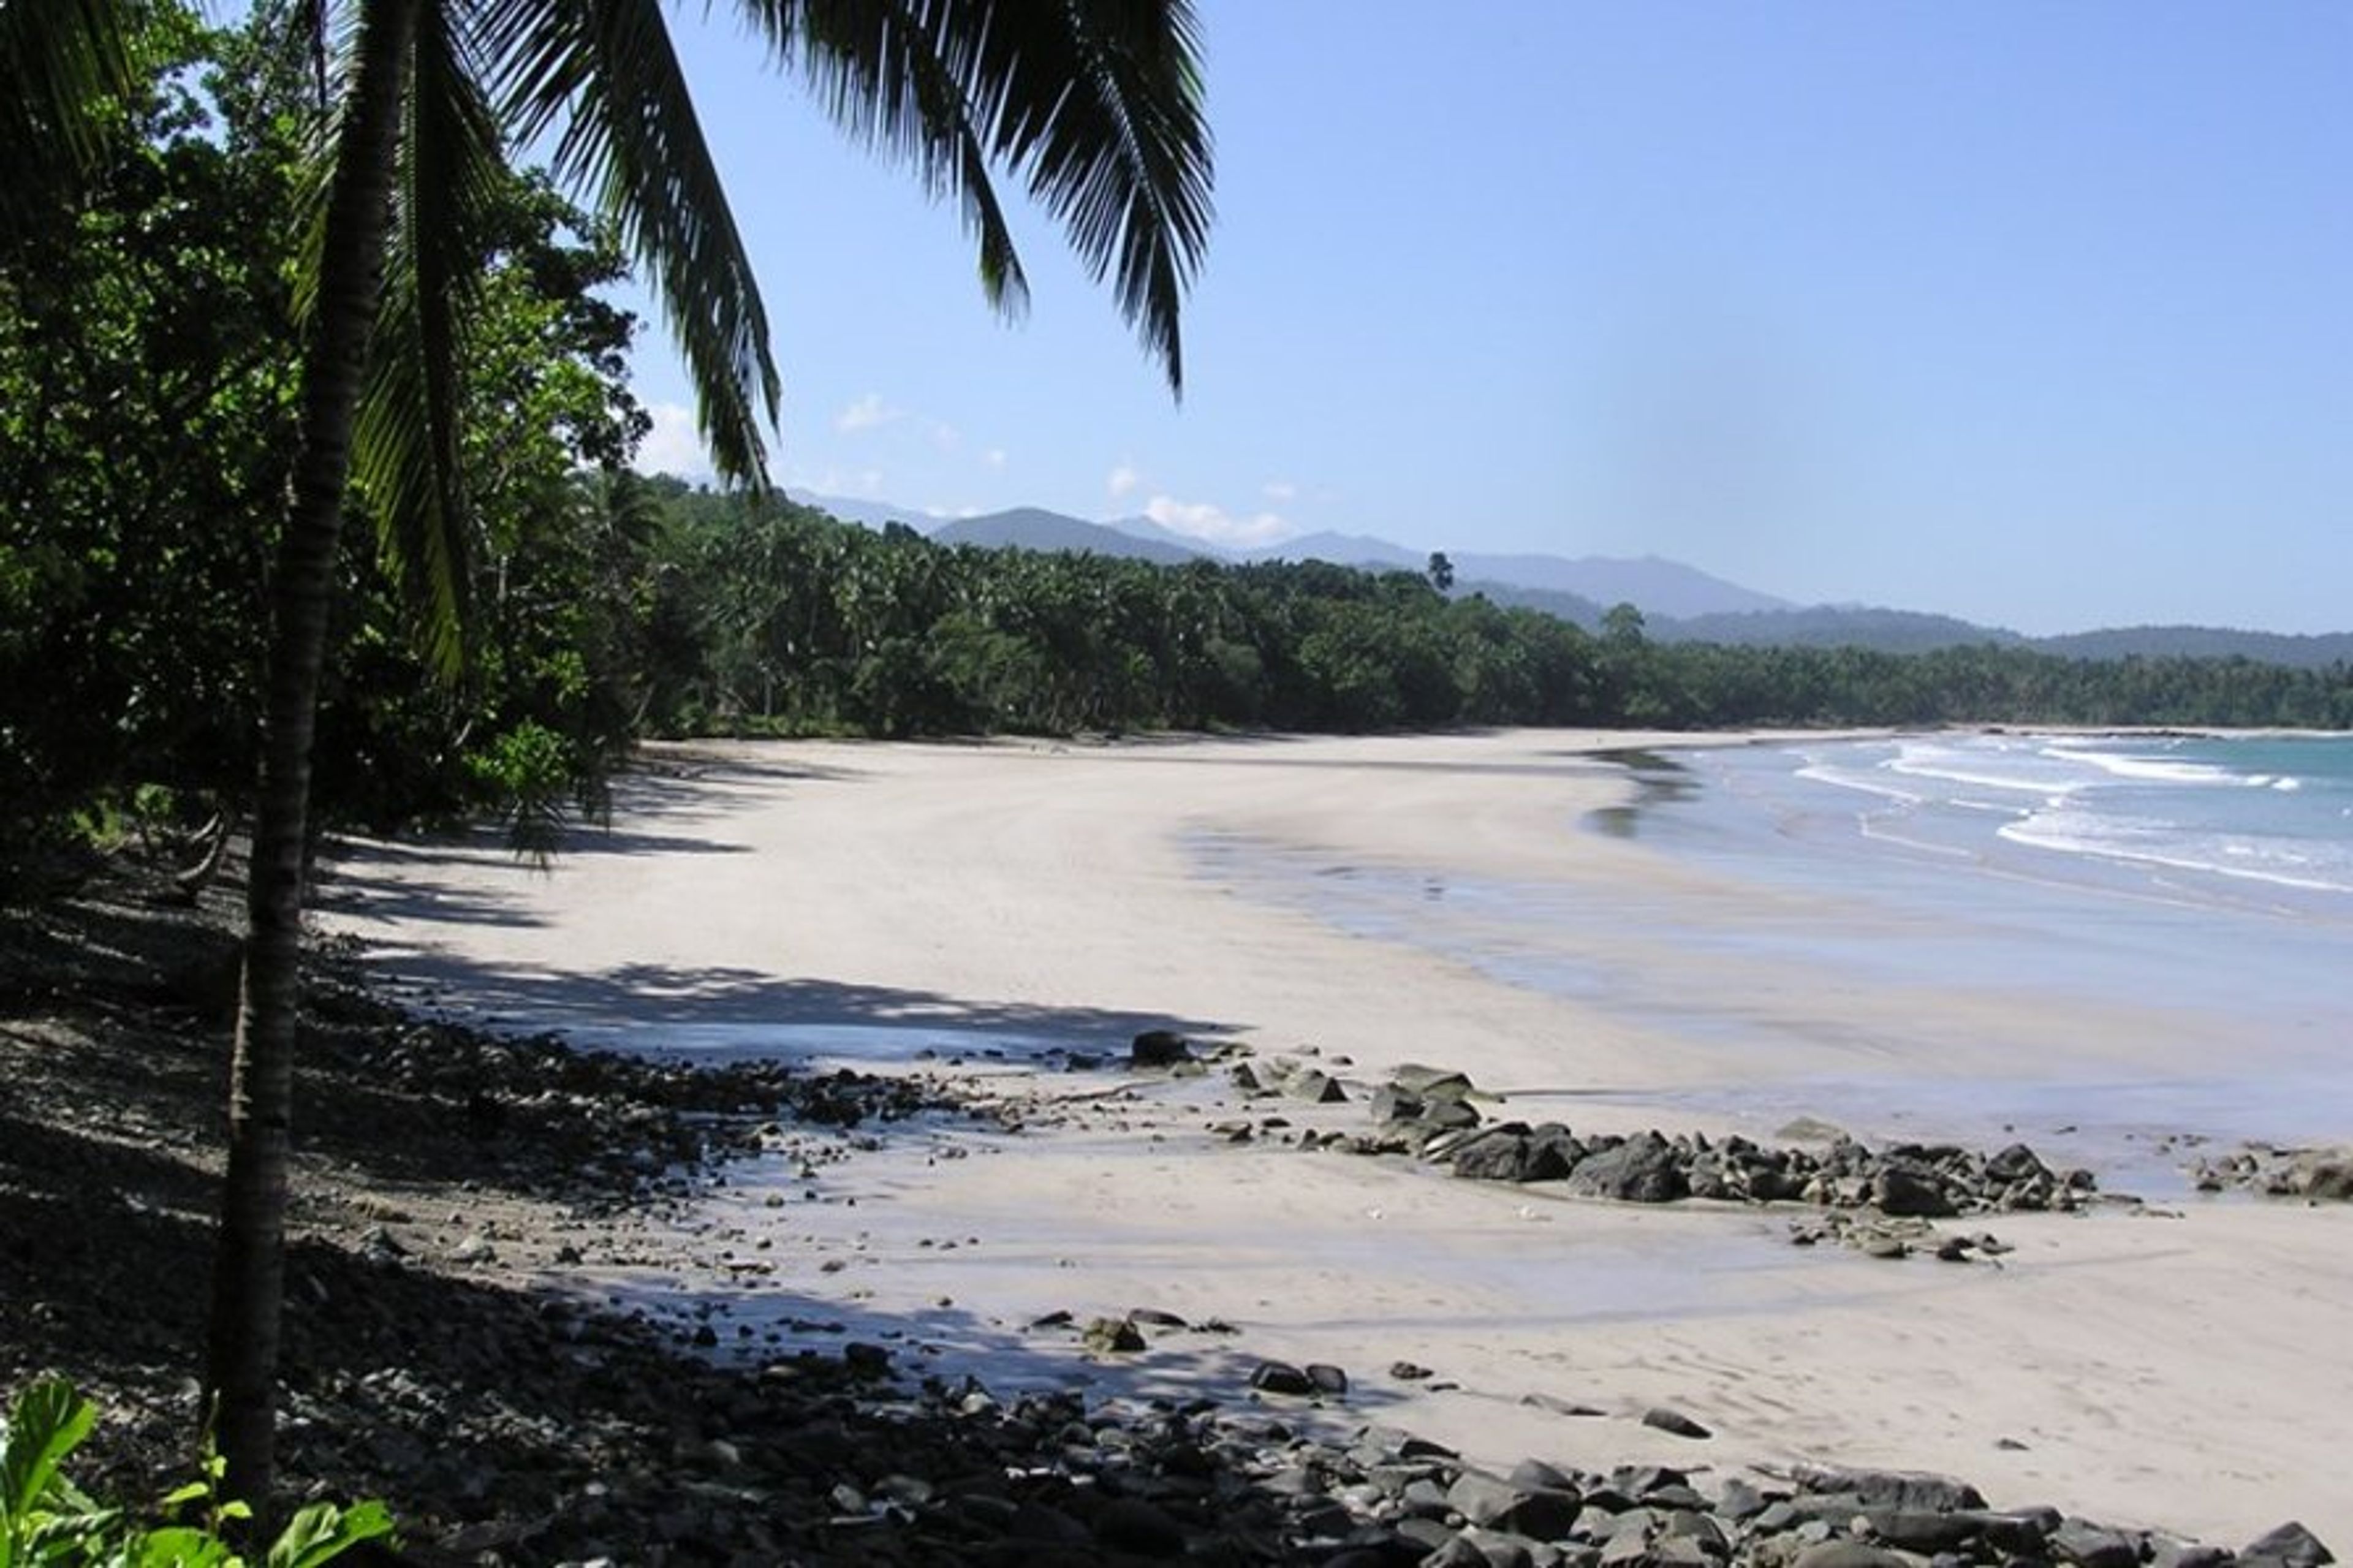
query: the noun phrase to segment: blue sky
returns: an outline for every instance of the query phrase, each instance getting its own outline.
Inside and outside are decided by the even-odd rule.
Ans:
[[[2331,0],[2247,4],[1577,3],[1487,0],[1443,7],[1375,0],[1199,0],[1218,160],[1218,228],[1187,316],[1187,386],[1182,406],[1047,221],[1022,215],[1032,309],[1009,327],[984,303],[957,214],[842,139],[716,10],[681,10],[677,37],[768,300],[787,398],[776,468],[786,484],[957,514],[1031,503],[1097,520],[1141,514],[1222,542],[1261,542],[1323,529],[1382,535],[1416,549],[1669,556],[1784,597],[1940,611],[2035,633],[2170,620],[2309,631],[2353,629],[2353,11]],[[649,337],[637,384],[661,421],[648,465],[690,468],[685,384],[663,342]]]

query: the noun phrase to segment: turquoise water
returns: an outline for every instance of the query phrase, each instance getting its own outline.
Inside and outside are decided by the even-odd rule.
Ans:
[[[1562,831],[1614,833],[1725,881],[1795,897],[1696,904],[1676,879],[1611,889],[1607,899],[1561,885],[1339,864],[1266,844],[1203,840],[1203,868],[1247,893],[1304,910],[1353,934],[1421,947],[1510,984],[1561,994],[1637,1026],[1705,1043],[1736,1065],[1719,1085],[1610,1098],[1734,1115],[1762,1132],[1794,1113],[1822,1115],[1869,1136],[2067,1138],[2078,1161],[2160,1192],[2179,1139],[2353,1140],[2353,739],[1937,736],[1638,753],[1618,760],[1644,785],[1637,804],[1567,823]],[[1712,983],[1694,985],[1693,956],[1707,958]]]
[[[1751,773],[1771,774],[1795,755],[1799,777],[1842,793],[1861,832],[1892,845],[1967,855],[1995,855],[1984,836],[2041,857],[2040,870],[2060,876],[2063,863],[2095,864],[2183,897],[2295,909],[2320,915],[2353,913],[2353,737],[2073,737],[1981,735],[1918,737],[1770,752]],[[2009,862],[2020,869],[2038,869],[2031,856]]]

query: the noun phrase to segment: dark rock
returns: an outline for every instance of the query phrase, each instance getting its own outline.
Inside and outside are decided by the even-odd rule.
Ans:
[[[1148,1558],[1162,1559],[1183,1557],[1187,1552],[1187,1531],[1171,1514],[1150,1501],[1135,1498],[1117,1498],[1106,1503],[1092,1520],[1094,1539],[1107,1548]]]
[[[1579,1490],[1577,1479],[1555,1466],[1534,1458],[1526,1458],[1516,1465],[1507,1478],[1512,1485],[1528,1489],[1544,1489],[1574,1494]]]
[[[1401,1091],[1424,1100],[1450,1099],[1460,1100],[1472,1093],[1472,1085],[1467,1075],[1458,1071],[1409,1063],[1400,1065],[1390,1074],[1390,1081]]]
[[[1761,1513],[1772,1500],[1745,1479],[1736,1476],[1726,1480],[1720,1490],[1715,1510],[1723,1517],[1736,1522],[1747,1521]]]
[[[1292,1364],[1277,1361],[1269,1361],[1261,1363],[1252,1373],[1250,1381],[1251,1386],[1264,1392],[1288,1395],[1307,1395],[1316,1392],[1316,1384],[1304,1371]]]
[[[1941,1181],[1932,1170],[1912,1163],[1891,1159],[1882,1165],[1873,1179],[1871,1191],[1872,1201],[1883,1213],[1898,1217],[1948,1217],[1957,1211]]]
[[[1985,1173],[1989,1179],[2004,1184],[2050,1177],[2051,1173],[2032,1150],[2023,1143],[2012,1143],[1990,1157],[1986,1161]]]
[[[2247,1545],[2240,1554],[2242,1560],[2260,1559],[2269,1563],[2284,1563],[2290,1568],[2319,1568],[2335,1561],[2332,1552],[2300,1522],[2292,1521],[2280,1525]]]
[[[2049,1546],[2053,1556],[2060,1562],[2075,1564],[2080,1568],[2137,1568],[2140,1556],[2137,1543],[2129,1537],[2081,1520],[2067,1519],[2050,1536]]]
[[[1826,1467],[1800,1467],[1793,1474],[1794,1480],[1806,1494],[1835,1494],[1852,1498],[1860,1508],[1905,1509],[1932,1511],[1983,1510],[1987,1502],[1975,1487],[1951,1478],[1926,1472],[1867,1470]]]
[[[1154,1029],[1142,1032],[1134,1037],[1131,1047],[1131,1065],[1141,1068],[1162,1068],[1194,1059],[1189,1041],[1181,1034],[1166,1029]]]
[[[1916,1561],[1894,1552],[1852,1541],[1833,1540],[1811,1545],[1799,1552],[1790,1564],[1790,1568],[1917,1568]]]
[[[1972,1513],[1905,1508],[1876,1508],[1866,1510],[1864,1516],[1873,1537],[1889,1545],[1926,1554],[1951,1550],[1980,1537],[1986,1531],[1983,1519]]]
[[[1526,1487],[1481,1471],[1465,1468],[1446,1493],[1448,1504],[1472,1524],[1546,1541],[1567,1535],[1582,1506],[1576,1491],[1542,1487]]]
[[[865,1378],[879,1378],[890,1375],[892,1353],[887,1347],[861,1342],[851,1342],[843,1346],[841,1358],[845,1367],[855,1375]]]
[[[1642,1425],[1676,1436],[1693,1439],[1707,1439],[1713,1436],[1711,1430],[1690,1416],[1670,1407],[1655,1406],[1645,1411],[1641,1418]]]
[[[1285,1085],[1285,1090],[1293,1098],[1310,1103],[1344,1103],[1348,1098],[1345,1089],[1339,1080],[1318,1069],[1309,1068],[1293,1075]]]
[[[1687,1182],[1672,1145],[1656,1131],[1649,1131],[1604,1151],[1588,1154],[1569,1172],[1566,1183],[1572,1192],[1621,1201],[1642,1203],[1672,1202],[1686,1194]]]
[[[1349,1381],[1343,1368],[1328,1363],[1310,1363],[1303,1370],[1316,1392],[1332,1396],[1345,1395],[1348,1390]]]
[[[1459,1146],[1452,1160],[1454,1173],[1462,1177],[1524,1184],[1561,1179],[1568,1174],[1571,1165],[1560,1141],[1495,1128]]]
[[[1082,1333],[1082,1342],[1088,1349],[1103,1353],[1130,1353],[1145,1350],[1147,1342],[1134,1316],[1119,1318],[1101,1317],[1092,1321]]]

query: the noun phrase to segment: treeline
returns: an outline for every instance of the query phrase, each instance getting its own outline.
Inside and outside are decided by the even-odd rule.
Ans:
[[[874,533],[776,500],[717,495],[627,471],[647,422],[627,388],[633,321],[599,297],[622,270],[612,243],[539,181],[514,180],[474,262],[486,279],[465,365],[467,661],[455,681],[435,676],[366,524],[347,527],[338,625],[321,714],[314,805],[323,824],[378,828],[503,812],[529,841],[597,800],[630,745],[647,735],[813,733],[888,736],[1214,729],[1359,731],[1472,725],[1917,725],[1968,722],[2353,727],[2348,667],[2299,670],[2240,659],[2077,659],[1990,645],[1904,656],[1841,647],[1734,647],[1653,639],[1627,605],[1590,631],[1536,610],[1444,595],[1419,574],[1306,563],[1155,565],[1130,560],[939,545],[902,527]],[[253,786],[268,602],[261,588],[294,442],[297,337],[288,328],[304,75],[236,34],[181,29],[145,100],[128,105],[140,151],[0,263],[0,870],[51,847],[140,830],[219,844]]]
[[[1905,656],[1843,647],[1740,647],[1651,640],[1633,606],[1611,610],[1598,635],[1541,612],[1443,595],[1423,575],[1305,563],[1155,564],[1130,559],[937,544],[902,526],[876,533],[791,504],[713,495],[664,479],[647,485],[664,522],[661,619],[673,630],[644,692],[649,725],[663,732],[840,732],[880,735],[1224,728],[1359,731],[1490,724],[1706,727],[1757,725],[1924,725],[1974,722],[2347,727],[2353,724],[2353,671],[2293,669],[2239,659],[2068,659],[1992,644]]]

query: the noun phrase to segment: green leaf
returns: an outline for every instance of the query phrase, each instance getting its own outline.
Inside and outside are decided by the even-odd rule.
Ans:
[[[153,1531],[137,1540],[117,1561],[128,1568],[240,1568],[241,1562],[218,1537],[205,1530],[187,1526],[172,1526]]]
[[[62,1379],[45,1379],[27,1387],[17,1398],[0,1440],[0,1523],[23,1517],[44,1499],[61,1460],[86,1437],[95,1421],[95,1408]]]
[[[330,1503],[315,1503],[299,1511],[269,1550],[266,1568],[311,1568],[328,1562],[364,1541],[389,1536],[395,1528],[388,1510],[381,1501],[370,1500],[342,1510]]]

